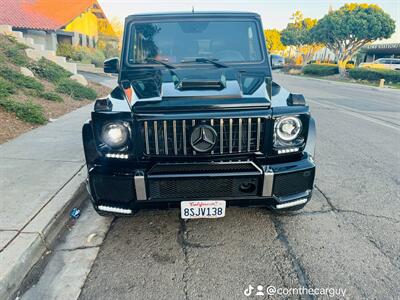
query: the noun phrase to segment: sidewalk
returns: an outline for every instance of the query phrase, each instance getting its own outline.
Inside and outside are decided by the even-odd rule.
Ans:
[[[90,116],[93,103],[66,115],[46,126],[38,128],[0,146],[0,293],[0,299],[7,299],[12,295],[31,268],[48,249],[50,245],[61,229],[67,219],[70,208],[84,199],[86,194],[83,184],[86,174],[81,134],[82,125]]]

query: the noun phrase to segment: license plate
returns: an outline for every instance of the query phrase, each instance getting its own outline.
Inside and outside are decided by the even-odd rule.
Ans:
[[[189,219],[210,218],[220,218],[225,216],[226,201],[220,201],[214,200],[216,201],[185,201],[181,202],[181,219]]]

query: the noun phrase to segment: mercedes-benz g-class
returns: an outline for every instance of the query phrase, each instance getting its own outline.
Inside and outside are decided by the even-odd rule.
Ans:
[[[181,218],[212,218],[225,216],[226,206],[262,206],[278,210],[301,209],[311,198],[315,173],[314,155],[315,123],[302,95],[289,92],[272,80],[271,65],[267,50],[260,16],[253,13],[194,13],[133,15],[126,19],[121,57],[107,60],[104,65],[104,72],[118,74],[118,85],[107,98],[96,100],[90,120],[83,127],[83,141],[88,171],[88,188],[95,210],[101,214],[131,215],[141,208],[152,207],[181,207]]]

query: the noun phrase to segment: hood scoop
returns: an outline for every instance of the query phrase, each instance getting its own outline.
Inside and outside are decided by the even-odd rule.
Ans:
[[[220,91],[226,88],[226,80],[225,76],[221,76],[221,79],[217,80],[203,79],[189,79],[187,78],[176,82],[175,84],[175,88],[180,91],[199,90],[213,90]]]

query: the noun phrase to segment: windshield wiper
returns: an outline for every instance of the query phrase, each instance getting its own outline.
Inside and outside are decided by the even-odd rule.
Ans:
[[[155,63],[163,65],[169,69],[176,69],[176,67],[170,64],[163,62],[163,61],[152,58],[149,58],[145,59],[146,62]]]
[[[200,58],[196,58],[192,60],[184,60],[180,62],[185,63],[189,63],[193,62],[202,63],[210,63],[214,65],[219,68],[228,68],[228,66],[222,63],[218,62],[218,59],[201,58],[200,56]]]

